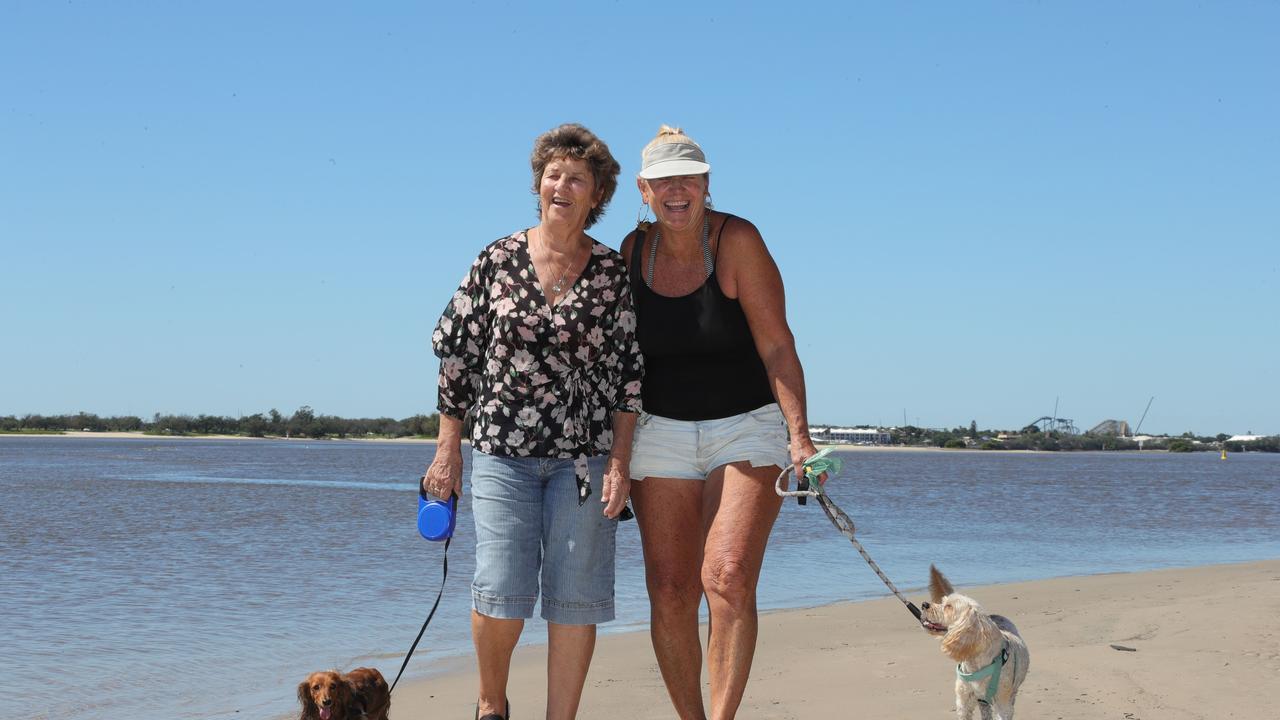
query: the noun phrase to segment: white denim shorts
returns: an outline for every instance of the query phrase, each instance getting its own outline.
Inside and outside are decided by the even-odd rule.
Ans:
[[[753,467],[776,466],[780,469],[790,464],[787,426],[779,407],[775,402],[749,412],[725,418],[702,421],[683,421],[642,413],[635,432],[630,469],[632,479],[641,480],[647,477],[690,479],[703,480],[716,469],[730,463],[746,461]]]

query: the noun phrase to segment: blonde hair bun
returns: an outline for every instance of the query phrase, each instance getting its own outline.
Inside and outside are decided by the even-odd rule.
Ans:
[[[691,145],[700,149],[699,145],[685,133],[683,129],[678,126],[674,126],[662,124],[656,135],[642,150],[642,159],[656,146],[672,143],[678,143]]]

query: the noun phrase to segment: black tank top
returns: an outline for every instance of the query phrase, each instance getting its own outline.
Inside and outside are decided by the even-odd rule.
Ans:
[[[764,365],[759,356],[740,302],[725,296],[719,287],[715,264],[702,286],[687,295],[671,298],[654,292],[645,281],[643,245],[645,233],[638,231],[633,242],[630,276],[638,323],[637,336],[646,363],[642,394],[644,412],[677,420],[706,420],[723,418],[751,411],[775,401]],[[726,216],[724,225],[734,217]]]

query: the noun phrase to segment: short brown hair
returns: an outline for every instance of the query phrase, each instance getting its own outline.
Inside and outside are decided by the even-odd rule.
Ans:
[[[539,190],[543,174],[547,165],[555,159],[570,158],[585,161],[592,174],[596,188],[601,194],[601,201],[588,212],[585,228],[591,228],[604,212],[616,189],[620,165],[614,158],[604,142],[584,126],[574,123],[566,123],[546,132],[536,139],[531,156],[531,163],[533,175],[533,192],[538,199],[536,207],[540,218],[541,210]]]

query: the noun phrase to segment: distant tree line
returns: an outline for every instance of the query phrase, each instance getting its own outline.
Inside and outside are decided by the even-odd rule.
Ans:
[[[390,418],[346,418],[315,413],[310,406],[303,406],[287,417],[275,409],[238,418],[210,415],[185,415],[155,414],[149,422],[135,416],[104,417],[83,412],[72,415],[44,415],[0,416],[0,432],[16,433],[29,432],[90,431],[99,432],[141,432],[157,435],[234,435],[254,437],[307,437],[311,438],[386,437],[437,437],[439,429],[439,414],[417,415],[398,420]]]
[[[74,415],[48,415],[0,416],[0,431],[9,432],[57,432],[67,430],[82,430],[87,429],[95,431],[132,432],[143,430],[145,423],[141,418],[133,416],[101,417],[95,414],[82,412]]]
[[[390,418],[346,418],[315,413],[311,406],[303,406],[287,417],[275,409],[237,418],[225,416],[155,414],[149,422],[135,416],[99,416],[95,414],[0,416],[0,433],[81,431],[110,432],[141,432],[157,435],[234,435],[256,437],[360,438],[438,437],[439,414],[417,415],[398,420]],[[1128,437],[1086,434],[1073,435],[1055,432],[1042,432],[1035,426],[1029,426],[1016,433],[998,430],[979,430],[975,420],[966,427],[939,429],[908,426],[891,429],[890,434],[892,444],[949,448],[978,448],[986,450],[1033,450],[1056,451],[1094,450],[1138,450],[1138,442]],[[1201,436],[1187,431],[1178,437],[1157,437],[1144,441],[1142,449],[1186,452],[1225,449],[1229,452],[1280,452],[1280,436],[1271,436],[1248,442],[1227,442],[1229,435]]]
[[[890,435],[892,444],[946,448],[978,448],[986,450],[1040,450],[1044,451],[1113,450],[1139,450],[1139,443],[1132,438],[1112,435],[1070,434],[1055,432],[1044,432],[1034,425],[1023,428],[1018,432],[998,430],[979,430],[975,420],[967,427],[939,429],[908,426],[892,429]],[[1172,452],[1216,451],[1224,447],[1229,452],[1280,452],[1280,436],[1272,436],[1249,442],[1226,442],[1230,436],[1224,433],[1213,436],[1200,436],[1190,431],[1176,437],[1156,437],[1142,441],[1141,448],[1148,450],[1166,450]]]

